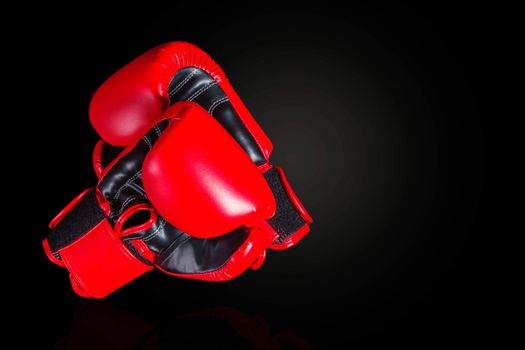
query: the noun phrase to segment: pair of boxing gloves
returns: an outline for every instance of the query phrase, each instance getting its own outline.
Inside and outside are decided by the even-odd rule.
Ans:
[[[113,75],[96,92],[90,104],[90,121],[102,139],[95,147],[93,162],[99,181],[96,187],[84,191],[54,218],[50,225],[51,231],[44,241],[45,252],[53,262],[68,269],[72,286],[76,293],[85,297],[103,297],[155,267],[169,275],[212,281],[222,281],[234,278],[249,268],[256,269],[263,263],[267,249],[288,249],[309,233],[309,224],[312,220],[292,190],[281,168],[269,164],[272,144],[233,89],[219,66],[204,52],[195,46],[184,42],[173,42],[156,47],[137,58]]]

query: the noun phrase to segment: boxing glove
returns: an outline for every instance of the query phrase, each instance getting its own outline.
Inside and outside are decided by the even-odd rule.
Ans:
[[[103,297],[154,267],[175,276],[213,281],[223,281],[237,276],[255,263],[277,236],[268,230],[266,219],[274,214],[275,202],[271,191],[263,177],[240,147],[209,114],[196,104],[182,101],[166,110],[155,125],[114,159],[102,174],[96,188],[84,191],[50,223],[51,232],[44,241],[45,252],[52,261],[68,269],[73,289],[80,295],[86,297]],[[149,213],[147,220],[136,222],[138,214]]]
[[[281,168],[273,166],[269,163],[269,157],[272,150],[272,144],[233,89],[220,67],[204,52],[195,46],[184,42],[172,42],[157,47],[143,54],[128,64],[103,83],[94,95],[90,105],[90,121],[103,140],[113,146],[125,146],[156,122],[164,109],[180,101],[192,101],[202,107],[219,122],[222,126],[242,148],[263,175],[271,189],[277,205],[275,215],[268,219],[272,231],[277,232],[278,236],[270,248],[277,249],[285,249],[294,245],[309,232],[309,224],[312,220],[290,186]]]

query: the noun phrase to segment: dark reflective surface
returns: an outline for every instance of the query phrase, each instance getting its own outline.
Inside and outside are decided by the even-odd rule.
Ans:
[[[133,313],[108,301],[84,302],[75,308],[68,333],[60,336],[53,343],[52,349],[174,349],[178,348],[269,349],[286,349],[309,350],[314,349],[308,342],[295,334],[285,331],[274,333],[265,319],[257,315],[251,316],[237,309],[229,307],[215,307],[186,313],[178,314],[176,310],[168,308],[167,319],[148,319],[148,313],[133,305]],[[144,318],[139,317],[136,312],[145,314]]]
[[[37,338],[43,348],[114,348],[159,346],[187,348],[220,348],[251,347],[249,336],[263,328],[270,348],[283,342],[281,335],[287,334],[308,348],[346,348],[350,346],[437,345],[486,343],[492,285],[488,280],[487,244],[494,231],[492,212],[488,206],[491,190],[484,186],[484,146],[487,120],[493,120],[484,105],[488,100],[483,73],[488,60],[482,45],[488,31],[483,25],[483,8],[442,4],[438,7],[416,7],[401,3],[376,4],[352,2],[346,11],[330,3],[291,6],[257,2],[253,10],[221,4],[199,5],[188,3],[166,7],[125,5],[129,11],[87,4],[79,9],[87,20],[73,15],[45,17],[59,24],[57,29],[40,25],[32,52],[38,52],[38,82],[48,82],[36,96],[42,116],[34,117],[25,139],[35,144],[30,170],[16,173],[36,202],[23,234],[29,239],[19,275],[26,278],[30,295],[22,298],[18,330]],[[50,219],[81,190],[94,185],[95,177],[90,168],[92,148],[97,138],[86,116],[91,95],[104,79],[140,53],[162,42],[181,39],[196,43],[219,62],[239,94],[274,143],[273,163],[283,167],[291,184],[314,219],[311,233],[296,248],[282,252],[270,252],[262,268],[227,283],[208,283],[178,279],[155,272],[144,276],[100,302],[85,301],[72,294],[66,272],[47,261],[39,244]],[[246,318],[247,335],[229,323],[201,315],[225,309]],[[34,186],[36,169],[48,169]],[[78,40],[68,40],[65,32],[74,32]],[[15,164],[25,170],[27,160]]]

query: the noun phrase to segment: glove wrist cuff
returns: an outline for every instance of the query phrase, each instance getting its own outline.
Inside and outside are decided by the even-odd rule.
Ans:
[[[70,273],[70,278],[73,288],[80,296],[87,297],[101,298],[136,278],[153,267],[138,260],[126,247],[108,221],[106,214],[99,204],[95,189],[90,189],[83,192],[70,203],[50,224],[51,232],[47,239],[43,242],[46,253],[52,261],[67,268]]]

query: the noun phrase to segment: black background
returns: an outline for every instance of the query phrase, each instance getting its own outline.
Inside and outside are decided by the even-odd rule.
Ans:
[[[329,2],[313,5],[258,2],[244,6],[198,3],[100,6],[91,3],[66,9],[68,16],[58,15],[48,3],[34,22],[34,38],[22,47],[39,63],[26,65],[29,100],[35,103],[26,136],[37,145],[31,157],[31,169],[46,169],[36,183],[33,171],[20,172],[36,209],[27,222],[26,233],[30,238],[29,253],[24,260],[31,268],[30,284],[37,295],[23,301],[24,324],[37,334],[43,348],[70,342],[83,333],[95,341],[108,329],[107,324],[80,325],[74,314],[82,308],[93,308],[103,320],[105,305],[159,326],[184,314],[220,306],[231,307],[266,324],[273,333],[293,333],[315,348],[333,348],[343,345],[470,345],[489,341],[490,286],[484,249],[492,230],[487,145],[487,67],[490,60],[486,47],[490,34],[489,9],[441,2],[424,6],[398,2],[385,4],[354,1],[344,10]],[[96,180],[91,168],[91,151],[97,137],[88,120],[88,105],[93,92],[108,76],[141,53],[158,44],[175,39],[196,43],[220,64],[241,97],[274,143],[273,163],[283,166],[293,187],[315,220],[310,234],[293,250],[269,253],[264,267],[230,282],[217,284],[171,278],[156,272],[144,276],[99,302],[78,298],[70,289],[66,272],[47,262],[40,245],[50,219],[82,189],[93,186]],[[197,324],[182,336],[172,329],[177,341],[210,342],[205,326]],[[18,160],[21,170],[28,163]]]

